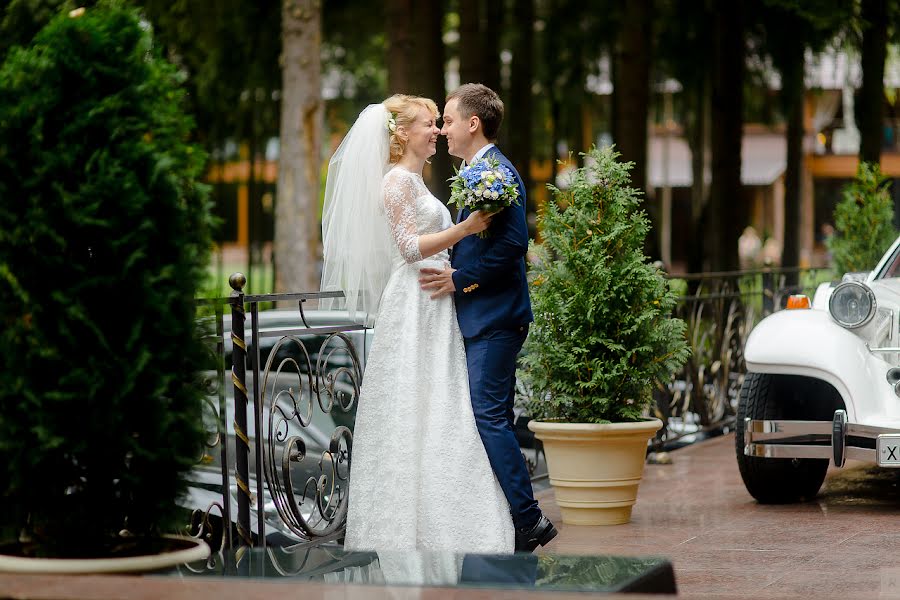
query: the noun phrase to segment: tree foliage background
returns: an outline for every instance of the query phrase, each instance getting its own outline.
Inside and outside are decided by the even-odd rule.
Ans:
[[[207,148],[214,163],[247,158],[263,159],[280,130],[283,57],[282,9],[319,12],[324,136],[308,160],[322,166],[358,113],[367,105],[399,91],[429,95],[438,100],[458,81],[481,81],[499,90],[506,103],[507,115],[499,142],[518,166],[534,160],[548,165],[548,172],[520,168],[530,189],[540,190],[559,173],[558,157],[579,165],[579,153],[597,142],[614,142],[625,160],[634,162],[634,184],[646,191],[644,202],[652,227],[645,251],[659,258],[660,200],[646,185],[648,128],[666,125],[661,89],[676,80],[672,118],[681,125],[691,153],[693,181],[686,236],[689,241],[687,271],[736,269],[738,237],[750,215],[741,198],[742,130],[749,121],[782,127],[786,141],[784,265],[800,264],[803,135],[804,57],[827,47],[840,47],[861,58],[862,82],[855,101],[862,159],[873,162],[883,146],[885,107],[896,106],[896,95],[882,87],[888,46],[898,42],[899,0],[734,0],[445,0],[440,2],[341,0],[265,0],[249,3],[232,0],[131,0],[153,29],[164,54],[177,63],[185,76],[190,109],[197,123],[196,140]],[[75,7],[56,0],[0,0],[0,55],[16,44],[25,44],[57,10]],[[249,183],[251,265],[262,261],[264,202],[268,189],[252,161]],[[451,163],[442,145],[427,175],[430,189],[444,199]],[[224,211],[226,200],[218,186],[212,190],[217,204]],[[533,234],[533,221],[539,194],[529,194]],[[764,85],[775,73],[781,80],[779,89]],[[285,255],[275,262],[310,262]],[[227,148],[240,148],[239,157],[228,153]]]
[[[881,173],[877,165],[861,163],[854,181],[845,187],[842,200],[835,208],[835,231],[828,244],[833,255],[837,273],[841,273],[870,271],[875,267],[885,251],[897,237],[898,232],[894,225],[894,213],[892,200],[889,191],[890,184]]]

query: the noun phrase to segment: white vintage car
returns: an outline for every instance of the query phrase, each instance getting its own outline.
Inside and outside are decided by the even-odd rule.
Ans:
[[[736,455],[746,489],[761,503],[788,503],[814,497],[821,486],[830,461],[842,468],[846,459],[861,460],[884,467],[900,467],[900,244],[899,237],[871,273],[847,274],[839,284],[820,284],[811,303],[804,297],[792,297],[793,308],[776,312],[762,320],[752,331],[744,348],[748,372],[739,395],[736,429]]]

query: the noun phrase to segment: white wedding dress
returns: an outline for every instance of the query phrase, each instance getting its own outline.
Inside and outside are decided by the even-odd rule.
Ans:
[[[513,553],[514,531],[507,501],[493,473],[476,427],[471,405],[464,342],[458,327],[452,295],[433,300],[419,285],[420,268],[445,266],[450,258],[447,250],[423,259],[418,250],[418,235],[439,232],[453,225],[448,209],[429,192],[420,176],[395,165],[383,178],[383,205],[395,243],[392,259],[393,270],[383,292],[359,400],[353,439],[345,547],[349,549],[387,551],[412,549],[461,553]]]

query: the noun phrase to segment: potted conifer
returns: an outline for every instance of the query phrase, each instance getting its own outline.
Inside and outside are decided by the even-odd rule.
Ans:
[[[665,380],[684,363],[689,355],[684,322],[670,317],[676,299],[663,275],[642,254],[650,223],[640,207],[640,192],[630,186],[630,163],[620,163],[612,147],[591,150],[585,157],[585,166],[574,171],[566,189],[551,188],[553,196],[538,217],[542,244],[533,244],[529,281],[535,320],[526,342],[521,376],[532,393],[528,408],[533,420],[527,425],[544,444],[551,479],[564,523],[594,525],[628,522],[642,475],[648,439],[663,425],[658,419],[647,417],[654,381]]]
[[[201,415],[204,392],[197,373],[209,356],[195,330],[193,296],[205,272],[210,244],[210,213],[204,188],[196,183],[206,159],[189,140],[191,121],[183,113],[184,96],[176,69],[163,59],[136,11],[112,2],[55,17],[26,48],[13,48],[0,71],[0,304],[4,307],[2,369],[5,378],[0,390],[0,555],[0,569],[51,572],[133,570],[162,567],[161,552],[186,549],[172,559],[175,563],[203,558],[210,551],[203,542],[162,536],[177,529],[176,497],[186,489],[184,476],[198,460],[205,438]]]

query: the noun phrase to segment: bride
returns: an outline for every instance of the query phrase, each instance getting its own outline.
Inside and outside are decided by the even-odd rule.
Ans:
[[[448,249],[462,238],[486,230],[491,216],[476,212],[455,226],[446,207],[428,191],[422,179],[423,166],[436,151],[438,109],[431,99],[398,94],[364,109],[329,163],[323,218],[324,265],[322,291],[344,290],[345,299],[321,302],[321,308],[346,309],[354,320],[376,327],[360,395],[355,425],[345,547],[356,550],[426,550],[485,553],[513,553],[515,540],[508,504],[492,470],[476,427],[470,399],[464,344],[457,322],[452,295],[435,301],[419,288],[419,268],[431,266],[442,268],[449,260]]]

